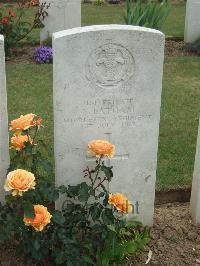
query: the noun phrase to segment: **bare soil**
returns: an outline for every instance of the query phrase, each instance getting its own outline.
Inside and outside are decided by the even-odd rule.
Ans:
[[[13,49],[12,53],[12,57],[6,57],[7,63],[13,63],[17,64],[24,63],[26,64],[35,63],[34,58],[33,59],[34,52],[33,51],[35,46],[28,45],[24,45],[23,47]],[[183,41],[184,40],[166,40],[165,51],[165,55],[168,56],[193,56],[197,55],[197,54],[190,52],[185,49],[185,45]]]
[[[149,266],[154,265],[163,266],[161,265],[176,266],[182,266],[187,265],[192,266],[196,266],[200,265],[200,225],[198,226],[193,223],[189,211],[189,203],[183,204],[167,204],[156,207],[155,214],[154,225],[151,229],[151,233],[152,239],[149,245],[144,252],[142,252],[135,258],[131,259],[128,265],[132,265],[139,266],[144,265],[147,260],[149,251],[152,250],[152,258],[148,264]]]
[[[168,39],[166,40],[165,49],[165,55],[168,56],[193,56],[198,55],[194,53],[186,50],[184,41],[183,40],[173,39],[175,40],[171,39],[172,40]]]
[[[7,63],[11,63],[18,64],[24,63],[26,64],[35,63],[34,56],[34,47],[30,45],[24,45],[24,46],[12,49],[11,55],[12,55],[11,57],[7,57],[6,59]]]

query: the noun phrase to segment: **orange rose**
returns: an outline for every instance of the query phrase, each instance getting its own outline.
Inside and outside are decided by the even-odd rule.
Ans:
[[[35,177],[32,173],[25,170],[19,169],[18,169],[8,173],[5,183],[4,187],[5,191],[11,191],[12,189],[12,195],[14,196],[18,196],[16,195],[22,196],[23,192],[27,191],[30,189],[35,189]]]
[[[102,156],[106,156],[110,158],[112,158],[115,152],[115,146],[109,142],[104,140],[94,140],[90,142],[89,142],[88,146],[89,150],[89,153],[96,156],[98,158]]]
[[[22,132],[21,131],[29,129],[31,127],[35,126],[34,117],[35,119],[35,114],[34,114],[30,113],[32,114],[22,115],[17,119],[11,121],[10,126],[10,130],[18,132]]]
[[[37,231],[42,231],[47,224],[49,224],[52,216],[48,211],[47,208],[42,205],[34,205],[35,217],[33,218],[28,218],[24,217],[23,222],[24,220],[25,225],[30,226],[31,226]]]
[[[17,150],[18,151],[22,150],[25,146],[25,143],[29,141],[29,137],[26,135],[14,135],[11,139],[11,148],[13,148]]]
[[[133,207],[129,200],[122,194],[118,193],[114,193],[113,195],[112,192],[109,196],[109,198],[108,203],[112,205],[119,211],[123,213],[131,213],[133,209]]]

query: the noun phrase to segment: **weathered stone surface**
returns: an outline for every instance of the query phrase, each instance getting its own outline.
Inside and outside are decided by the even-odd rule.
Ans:
[[[110,140],[116,147],[116,155],[109,163],[114,166],[114,177],[110,185],[110,191],[124,193],[129,199],[137,210],[137,201],[139,212],[138,217],[144,224],[151,225],[153,221],[158,142],[163,68],[164,48],[164,35],[158,31],[140,27],[117,25],[102,25],[71,29],[53,34],[54,66],[54,120],[56,176],[57,185],[66,184],[76,184],[83,181],[83,170],[88,165],[94,164],[94,159],[88,158],[87,153],[87,143],[93,139],[103,139]],[[56,204],[59,208],[61,202]]]
[[[195,223],[200,223],[200,125],[199,125],[197,141],[196,152],[195,162],[194,169],[193,178],[191,195],[190,206],[191,214],[193,219]]]
[[[4,185],[6,173],[9,165],[9,152],[8,127],[7,106],[7,99],[6,86],[5,65],[4,43],[4,39],[2,35],[0,35],[0,201],[2,202],[4,201],[4,197],[5,195],[3,185]]]
[[[185,32],[184,39],[186,43],[192,43],[196,41],[196,40],[200,38],[200,1],[198,0],[187,0],[186,10],[185,25]]]
[[[52,33],[81,26],[81,0],[40,0],[41,5],[44,1],[47,5],[50,4],[50,7],[47,12],[48,12],[48,16],[45,18],[43,22],[42,22],[45,26],[42,30],[41,28],[40,37],[41,42],[49,37],[51,37]]]

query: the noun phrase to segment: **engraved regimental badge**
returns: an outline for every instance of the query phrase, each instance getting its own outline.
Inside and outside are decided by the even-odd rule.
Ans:
[[[117,87],[121,87],[134,75],[135,65],[134,59],[132,55],[129,50],[122,46],[122,45],[109,43],[99,47],[91,53],[87,61],[86,66],[86,75],[88,79],[92,84],[105,89],[112,89]]]

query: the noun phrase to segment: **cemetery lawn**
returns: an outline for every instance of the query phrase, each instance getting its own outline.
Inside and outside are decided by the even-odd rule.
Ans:
[[[124,24],[123,18],[124,14],[124,5],[112,5],[98,6],[87,4],[82,5],[82,24],[83,26],[87,25],[98,24]],[[185,7],[185,3],[182,3],[178,4],[173,4],[171,7],[171,11],[169,16],[166,21],[165,25],[163,25],[163,29],[162,30],[166,35],[179,37],[183,36],[184,32]]]
[[[199,113],[200,109],[200,57],[168,57],[165,61],[163,90],[161,114],[160,134],[157,179],[157,189],[165,189],[185,187],[191,184],[195,151],[196,139]],[[9,119],[13,119],[21,114],[25,114],[30,112],[38,114],[43,118],[45,127],[41,132],[41,138],[45,139],[49,147],[53,148],[53,126],[52,73],[52,65],[20,64],[7,64],[8,104]]]
[[[123,15],[124,17],[124,5],[107,5],[99,6],[88,4],[82,4],[82,26],[97,24],[124,24]],[[178,4],[174,4],[171,6],[171,10],[170,14],[165,23],[162,30],[167,36],[179,37],[183,37],[184,33],[185,6],[185,3],[180,3]],[[34,17],[35,11],[36,13],[36,8],[30,8],[26,12],[27,21],[32,21]],[[35,43],[39,43],[39,29],[35,29],[31,34],[32,39]]]

